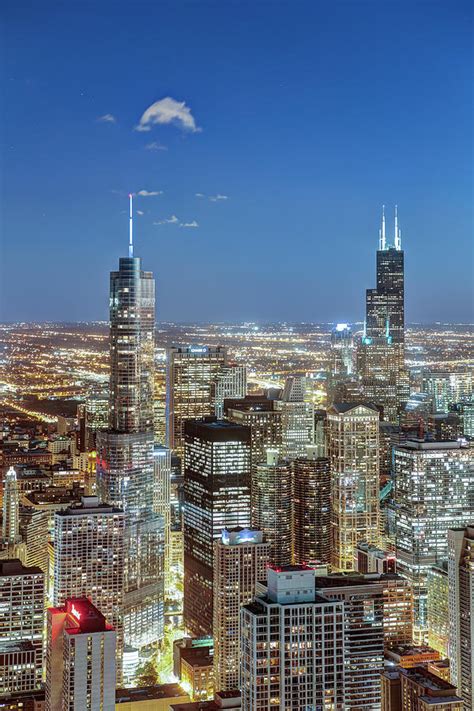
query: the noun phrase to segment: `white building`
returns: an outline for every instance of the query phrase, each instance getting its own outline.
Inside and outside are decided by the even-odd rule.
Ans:
[[[344,696],[344,603],[327,599],[316,593],[314,570],[301,566],[287,566],[282,568],[273,567],[268,568],[268,585],[267,594],[244,606],[241,613],[241,686],[243,711],[269,711],[273,709],[300,711],[308,709],[320,709],[324,711],[341,711],[346,708]]]
[[[86,598],[68,598],[62,608],[48,608],[47,633],[46,680],[46,711],[115,711],[116,666],[115,658],[116,644],[116,633],[96,607]]]
[[[240,610],[243,605],[252,601],[255,596],[257,582],[265,579],[270,544],[263,542],[263,533],[255,529],[236,528],[231,530],[224,529],[221,539],[215,542],[214,573],[213,637],[214,641],[214,671],[215,689],[221,691],[233,690],[239,688],[240,654]]]

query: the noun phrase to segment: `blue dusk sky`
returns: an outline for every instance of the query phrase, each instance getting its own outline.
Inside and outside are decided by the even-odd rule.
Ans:
[[[382,203],[386,203],[388,235],[392,235],[394,203],[398,203],[406,267],[406,321],[473,321],[473,172],[472,3],[454,0],[280,1],[94,1],[2,0],[0,13],[2,27],[1,208],[0,320],[88,320],[108,318],[108,273],[128,250],[128,192],[135,193],[135,250],[157,279],[157,319],[183,321],[352,321],[363,319],[365,289],[375,285],[375,256]]]

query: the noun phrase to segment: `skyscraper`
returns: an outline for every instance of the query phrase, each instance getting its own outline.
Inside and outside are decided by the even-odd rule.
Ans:
[[[288,566],[281,568],[271,566],[268,570],[267,593],[241,608],[241,677],[242,711],[268,711],[273,708],[285,711],[303,711],[307,709],[320,709],[324,711],[341,711],[350,707],[345,705],[344,650],[344,602],[334,601],[321,594],[315,588],[314,571],[304,566]]]
[[[294,460],[291,467],[293,512],[292,529],[293,553],[293,562],[298,563],[317,561],[323,563],[330,564],[331,560],[331,480],[329,459],[317,456],[317,447],[312,445],[307,447],[306,457],[299,457]]]
[[[291,463],[287,460],[280,460],[278,450],[267,449],[267,462],[258,464],[252,468],[251,501],[251,516],[252,526],[262,532],[266,541],[269,545],[269,561],[276,565],[287,565],[291,563],[292,557],[292,510],[291,487]]]
[[[184,490],[185,497],[184,508],[184,624],[186,629],[196,636],[212,634],[213,614],[214,542],[221,537],[223,528],[250,527],[250,469],[251,463],[250,428],[210,417],[199,420],[188,420],[185,424]]]
[[[239,400],[225,400],[226,416],[229,420],[238,424],[250,426],[251,432],[252,466],[266,461],[266,448],[279,448],[282,443],[282,411],[276,408],[277,401],[258,395],[248,395],[244,398]]]
[[[359,541],[378,546],[380,538],[379,467],[379,411],[373,406],[364,404],[336,403],[329,408],[327,420],[328,436],[328,455],[330,462],[332,484],[331,488],[332,508],[332,563],[335,570],[353,570],[355,549]]]
[[[376,258],[376,288],[368,289],[366,293],[366,317],[364,331],[358,352],[358,371],[362,378],[364,397],[384,407],[384,419],[396,423],[402,402],[408,399],[409,392],[407,375],[404,368],[404,253],[401,247],[401,235],[398,225],[397,207],[395,210],[395,227],[393,244],[389,245],[386,236],[384,210],[382,216],[382,225],[379,237],[379,247]]]
[[[416,440],[394,447],[394,492],[392,504],[395,522],[397,570],[410,581],[413,589],[415,608],[414,635],[417,642],[426,641],[428,631],[427,622],[427,580],[429,571],[434,564],[441,563],[448,558],[448,529],[458,525],[467,525],[474,519],[474,500],[472,494],[474,483],[474,463],[470,449],[457,442],[427,442]]]
[[[451,665],[451,680],[458,688],[459,695],[463,698],[464,706],[464,711],[473,711],[474,707],[474,556],[474,526],[468,526],[464,529],[448,530],[449,621],[449,645]]]
[[[225,691],[239,688],[240,656],[240,610],[242,605],[250,603],[255,596],[257,582],[266,579],[269,545],[263,541],[262,532],[252,529],[238,529],[223,530],[221,538],[215,542],[213,634],[214,644],[214,682],[216,690]]]
[[[130,236],[128,257],[120,258],[118,271],[112,272],[110,278],[110,397],[109,430],[97,433],[97,491],[100,499],[109,505],[123,509],[125,516],[125,574],[124,621],[125,643],[133,647],[142,648],[159,640],[163,633],[163,547],[164,543],[163,520],[154,510],[155,475],[153,453],[153,382],[155,302],[155,286],[152,274],[141,269],[141,259],[133,255],[132,216],[132,199],[130,195]]]
[[[46,711],[115,711],[116,664],[115,656],[116,632],[104,616],[86,597],[66,598],[64,606],[49,608],[47,612],[46,696]]]
[[[83,497],[80,505],[61,510],[55,514],[54,553],[54,586],[53,603],[56,608],[63,605],[67,598],[87,596],[103,615],[108,619],[115,629],[117,640],[117,676],[120,681],[123,650],[124,537],[124,515],[121,510],[98,502],[97,497]]]
[[[43,633],[45,594],[44,573],[39,567],[25,567],[17,558],[0,562],[0,697],[16,692],[27,692],[40,688],[42,676]]]
[[[155,501],[154,506],[155,512],[162,516],[164,527],[164,560],[165,582],[165,590],[169,589],[170,581],[170,558],[171,512],[171,476],[172,472],[171,463],[171,453],[169,449],[161,445],[154,445],[155,485]]]
[[[305,456],[307,445],[314,444],[314,406],[312,402],[306,401],[306,378],[302,376],[291,376],[286,379],[281,401],[276,401],[275,405],[281,412],[282,435],[281,454],[284,459],[293,459],[298,456]]]
[[[332,375],[351,375],[354,370],[354,337],[350,326],[346,323],[338,323],[331,333],[331,371]]]
[[[343,616],[344,654],[344,711],[362,710],[369,711],[379,711],[381,696],[380,674],[384,665],[384,581],[385,575],[335,574],[316,578],[316,592],[328,600],[337,601],[343,604]]]
[[[186,420],[209,416],[213,416],[215,412],[215,388],[218,375],[228,363],[227,350],[222,347],[210,347],[194,345],[186,347],[174,347],[169,349],[167,355],[166,398],[166,432],[167,446],[182,459],[184,452],[184,424]]]
[[[6,473],[3,485],[3,511],[2,528],[3,530],[2,541],[5,546],[12,546],[19,542],[19,490],[16,471],[11,466]]]

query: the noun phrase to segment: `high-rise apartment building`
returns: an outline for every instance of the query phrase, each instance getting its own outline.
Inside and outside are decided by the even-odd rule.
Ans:
[[[319,709],[323,711],[341,711],[350,707],[346,706],[344,664],[344,602],[329,599],[316,591],[314,571],[304,566],[288,566],[283,568],[269,567],[267,593],[241,608],[241,677],[242,711],[269,711],[273,709],[300,711],[308,709]]]
[[[384,408],[384,419],[396,423],[402,402],[406,401],[409,395],[408,378],[404,365],[404,253],[401,247],[401,238],[398,222],[397,210],[395,208],[395,228],[393,245],[388,243],[385,227],[385,214],[382,215],[382,225],[379,237],[379,247],[376,258],[376,288],[368,289],[366,293],[366,318],[363,337],[358,350],[358,371],[362,378],[364,396]]]
[[[46,711],[115,711],[116,664],[115,656],[116,634],[112,625],[107,623],[104,616],[86,597],[66,598],[64,606],[49,608],[47,612],[46,696]]]
[[[216,383],[219,375],[228,365],[227,349],[220,347],[210,347],[194,345],[186,347],[174,347],[169,349],[167,355],[166,398],[166,439],[167,446],[182,459],[184,454],[184,424],[187,420],[215,415]]]
[[[280,410],[281,414],[282,437],[281,456],[286,459],[293,459],[298,456],[305,456],[307,446],[314,444],[314,404],[306,400],[306,378],[302,376],[287,377],[281,400],[275,402],[275,406]]]
[[[335,403],[329,408],[327,417],[328,451],[331,473],[332,520],[331,525],[332,563],[335,570],[352,570],[356,545],[361,541],[378,547],[380,536],[379,467],[379,411],[373,406],[361,403]]]
[[[0,560],[0,698],[16,692],[28,692],[40,688],[42,677],[43,636],[45,593],[44,573],[39,567],[26,567],[17,559]]]
[[[196,636],[212,634],[213,609],[214,541],[221,537],[223,528],[250,527],[250,469],[251,465],[250,428],[210,417],[199,420],[187,420],[185,426],[184,488],[184,624],[186,629]]]
[[[120,258],[118,271],[112,272],[110,278],[110,397],[109,430],[97,432],[97,492],[100,500],[125,512],[125,570],[124,623],[125,643],[140,649],[159,641],[163,634],[164,612],[163,551],[164,542],[163,521],[154,509],[155,476],[153,450],[153,375],[154,357],[155,285],[152,273],[141,270],[141,258],[133,256],[131,197],[130,200],[130,240],[128,257]]]
[[[251,495],[251,516],[252,526],[262,532],[265,540],[269,545],[269,559],[272,564],[279,565],[290,565],[292,558],[292,535],[291,462],[287,460],[280,460],[278,450],[267,449],[267,462],[258,464],[252,468]]]
[[[294,563],[315,562],[330,564],[331,560],[331,479],[329,458],[317,456],[317,447],[311,444],[307,449],[305,457],[298,457],[291,463],[292,497],[293,512],[292,521],[292,555]]]
[[[4,546],[12,546],[19,542],[19,490],[17,476],[15,469],[11,466],[7,471],[3,482],[2,521],[2,542]]]
[[[223,531],[221,539],[215,542],[214,573],[214,598],[213,621],[214,656],[214,678],[215,690],[228,691],[239,688],[240,656],[240,611],[242,606],[251,602],[255,596],[257,582],[265,580],[268,561],[269,544],[264,542],[262,531],[237,528]]]
[[[61,510],[55,514],[54,547],[54,582],[53,603],[55,607],[63,606],[67,598],[87,596],[91,601],[113,626],[117,637],[116,653],[117,659],[117,676],[120,681],[123,650],[123,607],[124,585],[124,539],[125,519],[124,514],[120,509],[104,504],[99,504],[97,497],[83,497],[80,505]]]
[[[426,641],[428,631],[427,616],[427,583],[428,573],[432,566],[447,559],[448,554],[447,535],[448,529],[460,525],[468,525],[474,516],[474,500],[472,494],[474,482],[474,462],[471,450],[457,442],[429,442],[414,440],[394,447],[394,493],[391,505],[394,514],[397,563],[397,570],[410,581],[413,590],[415,607],[415,642]]]
[[[343,605],[344,662],[344,711],[362,710],[369,711],[380,711],[381,695],[380,675],[384,665],[384,576],[348,574],[336,574],[323,577],[316,577],[316,592],[327,599],[338,602]]]
[[[457,687],[464,704],[463,711],[473,711],[474,707],[474,556],[474,526],[468,526],[464,529],[454,529],[448,531],[448,564],[449,586],[449,646],[451,666],[451,680]]]

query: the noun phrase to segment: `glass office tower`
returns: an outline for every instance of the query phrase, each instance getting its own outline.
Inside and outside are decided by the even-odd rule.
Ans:
[[[164,538],[163,519],[156,512],[154,493],[155,487],[153,417],[153,378],[155,299],[155,283],[151,272],[142,271],[140,258],[133,256],[132,229],[130,225],[129,257],[119,259],[119,269],[110,274],[110,391],[109,430],[97,433],[97,492],[102,501],[122,509],[125,514],[125,563],[124,630],[125,644],[138,648],[145,647],[161,639],[163,634],[164,609],[163,572]]]

